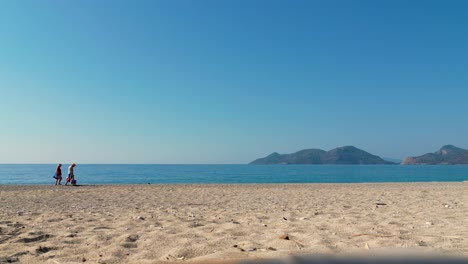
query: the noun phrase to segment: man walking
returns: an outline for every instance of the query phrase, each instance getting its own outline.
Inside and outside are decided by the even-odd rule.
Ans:
[[[65,184],[66,186],[70,181],[73,186],[74,184],[74,179],[75,181],[74,174],[74,168],[76,165],[77,164],[73,163],[68,167],[68,176],[67,180]]]

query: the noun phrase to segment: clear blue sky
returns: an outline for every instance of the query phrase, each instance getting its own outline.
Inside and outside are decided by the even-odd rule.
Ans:
[[[353,145],[378,155],[398,158],[432,152],[446,143],[468,148],[468,1],[308,1],[234,0],[100,1],[90,0],[70,1],[0,0],[0,163],[201,163],[245,163],[274,151],[287,153],[306,148],[330,149],[338,146]]]

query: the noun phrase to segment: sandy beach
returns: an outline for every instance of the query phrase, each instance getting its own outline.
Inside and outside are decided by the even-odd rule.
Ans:
[[[328,254],[358,252],[372,252],[386,250],[407,250],[455,255],[468,256],[468,182],[448,183],[327,184],[209,185],[119,185],[65,187],[61,186],[0,186],[0,262],[39,263],[129,263],[202,262],[210,260],[226,260],[287,257],[292,254]]]

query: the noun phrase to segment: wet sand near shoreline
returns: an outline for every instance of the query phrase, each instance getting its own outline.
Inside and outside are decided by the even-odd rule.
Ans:
[[[330,184],[166,185],[110,185],[88,186],[0,186],[0,262],[37,263],[129,263],[204,262],[210,260],[223,260],[285,257],[292,254],[339,254],[355,252],[371,252],[383,250],[406,250],[468,256],[468,182],[441,183]]]

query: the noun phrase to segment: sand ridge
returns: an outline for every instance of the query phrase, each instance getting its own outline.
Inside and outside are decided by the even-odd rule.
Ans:
[[[465,219],[468,214],[468,183],[451,183],[327,184],[191,185],[112,185],[68,187],[62,186],[0,186],[0,262],[13,261],[24,263],[140,263],[193,262],[250,258],[284,257],[293,254],[331,254],[366,250],[370,251],[382,249],[406,249],[446,253],[468,256],[468,226]]]

